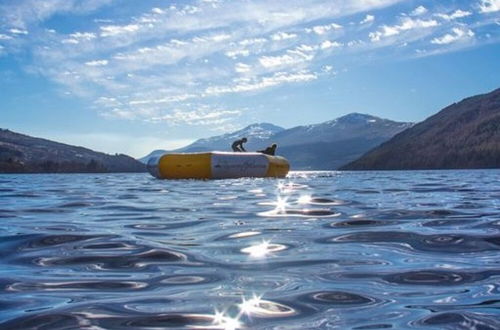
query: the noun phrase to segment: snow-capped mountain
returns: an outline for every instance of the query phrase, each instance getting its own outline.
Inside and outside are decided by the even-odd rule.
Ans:
[[[216,150],[221,151],[231,151],[231,145],[233,141],[245,137],[249,140],[244,146],[249,150],[256,150],[266,146],[269,139],[274,135],[284,130],[284,128],[268,123],[255,123],[237,131],[207,138],[200,139],[185,147],[170,151],[175,152],[195,152],[212,151]],[[156,150],[139,160],[145,164],[149,158],[160,155],[168,151],[166,150]]]
[[[254,150],[266,146],[270,138],[280,132],[284,131],[286,129],[269,123],[257,123],[248,126],[240,130],[222,135],[198,140],[188,146],[175,150],[179,152],[192,152],[217,150],[224,151],[231,151],[231,145],[233,141],[246,137],[249,141],[245,144],[245,148],[249,150]]]
[[[365,114],[352,113],[333,120],[317,124],[302,126],[286,129],[267,123],[253,124],[235,132],[199,140],[174,152],[193,152],[219,150],[230,151],[232,142],[243,137],[247,137],[248,141],[245,146],[247,150],[252,151],[261,149],[273,143],[278,143],[278,153],[289,159],[292,169],[335,169],[359,157],[366,152],[391,138],[396,134],[412,126],[413,123],[397,122]],[[164,150],[158,150],[140,160],[145,162],[152,155],[164,153]]]
[[[277,134],[273,137],[277,142],[284,146],[305,144],[321,142],[328,142],[353,139],[361,137],[372,138],[390,138],[397,133],[411,126],[411,123],[402,123],[380,118],[366,114],[352,113],[332,120],[318,124],[303,126],[298,126],[284,131]]]

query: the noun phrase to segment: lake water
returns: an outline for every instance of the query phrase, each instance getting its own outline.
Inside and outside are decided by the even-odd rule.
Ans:
[[[287,179],[249,179],[206,181],[161,181],[144,174],[0,175],[0,329],[72,329],[76,328],[107,329],[199,328],[204,329],[307,329],[322,328],[355,329],[500,329],[500,170],[495,170],[472,171],[363,172],[292,172]]]

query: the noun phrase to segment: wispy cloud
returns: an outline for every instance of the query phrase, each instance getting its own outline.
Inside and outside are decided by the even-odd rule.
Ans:
[[[471,38],[475,35],[473,31],[469,29],[457,28],[453,28],[451,32],[444,35],[440,37],[437,37],[431,40],[431,43],[440,45],[444,45],[457,42],[459,41],[463,41]]]
[[[103,116],[177,124],[210,125],[229,124],[243,114],[244,110],[225,105],[227,99],[293,84],[305,84],[331,76],[337,61],[348,62],[359,52],[371,52],[369,58],[375,58],[382,50],[390,54],[389,45],[407,45],[407,54],[414,54],[416,48],[458,45],[474,38],[478,30],[467,24],[477,16],[492,18],[491,13],[498,10],[498,0],[478,0],[476,7],[458,9],[452,6],[418,6],[405,14],[379,13],[382,8],[405,2],[401,0],[312,0],[192,1],[146,7],[142,2],[133,15],[112,15],[113,9],[94,17],[90,13],[105,6],[126,6],[122,3],[111,0],[8,0],[0,6],[5,22],[0,25],[0,54],[24,47],[34,60],[29,65],[30,72],[35,72],[58,84],[68,93],[89,99]],[[88,24],[84,30],[77,23],[65,32],[56,31],[53,25],[43,23],[56,15],[65,15],[73,18],[88,14]]]
[[[218,95],[230,93],[252,92],[278,86],[286,83],[309,82],[318,78],[318,74],[305,71],[301,71],[296,73],[277,72],[270,76],[266,76],[252,79],[242,79],[238,81],[233,85],[227,86],[212,86],[207,88],[204,95]]]
[[[306,32],[311,33],[315,33],[319,35],[323,35],[333,30],[337,30],[342,28],[342,26],[338,24],[334,23],[329,23],[331,24],[324,25],[320,25],[314,26],[310,28],[306,28]]]
[[[13,28],[18,28],[23,30],[33,23],[44,21],[59,13],[84,13],[93,11],[103,6],[111,4],[114,0],[14,0],[16,1],[6,0],[0,7],[0,15],[4,21],[2,25],[10,26]]]
[[[398,35],[403,32],[408,31],[421,29],[425,29],[438,26],[439,24],[436,20],[430,19],[426,20],[420,19],[415,19],[408,17],[402,17],[400,23],[395,25],[382,25],[378,31],[372,32],[369,35],[370,40],[373,42],[377,42],[384,38]]]
[[[123,26],[116,25],[112,25],[102,26],[100,27],[101,33],[99,34],[103,37],[108,37],[117,36],[125,34],[133,33],[137,31],[141,28],[141,26],[137,24],[131,24],[127,25],[121,25]]]
[[[374,22],[375,18],[375,16],[373,15],[367,14],[364,19],[359,23],[362,24],[367,24],[373,22]]]
[[[424,14],[428,12],[428,9],[425,7],[421,5],[416,8],[410,13],[410,16],[419,16]]]
[[[85,63],[85,65],[90,66],[104,66],[108,64],[108,61],[106,60],[96,60],[94,61],[90,61]]]
[[[469,11],[466,11],[458,9],[452,13],[448,14],[436,14],[436,16],[448,21],[453,20],[460,18],[466,17],[471,15],[473,14]]]

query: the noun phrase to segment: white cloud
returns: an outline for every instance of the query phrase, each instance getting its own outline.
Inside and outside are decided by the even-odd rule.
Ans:
[[[87,32],[76,32],[69,35],[72,38],[82,40],[86,40],[88,41],[96,38],[97,37],[96,34]]]
[[[371,15],[366,15],[364,19],[359,23],[361,24],[365,24],[373,22],[375,20],[375,16]]]
[[[285,66],[294,66],[306,62],[313,60],[317,48],[313,46],[303,44],[299,46],[294,49],[287,50],[285,54],[276,56],[263,56],[258,59],[259,62],[263,67],[268,69],[281,68]]]
[[[257,79],[246,81],[242,81],[232,86],[214,86],[208,87],[205,91],[206,96],[232,93],[251,92],[278,86],[283,84],[290,83],[308,82],[318,78],[317,74],[306,71],[300,71],[295,73],[277,72],[270,76],[265,76]]]
[[[311,28],[306,28],[306,32],[309,33],[313,32],[317,34],[318,35],[322,35],[327,33],[331,31],[332,30],[337,30],[342,28],[342,26],[338,24],[334,23],[330,23],[332,24],[324,25],[320,25],[314,26]]]
[[[284,54],[286,55],[276,56],[264,56],[259,58],[259,62],[262,66],[266,68],[279,67],[287,65],[293,65],[304,61],[304,59],[302,58],[292,56],[288,54]]]
[[[237,57],[241,56],[245,57],[250,55],[250,51],[246,49],[242,49],[238,50],[234,50],[225,52],[225,54],[226,56],[231,58],[234,59],[239,58]]]
[[[104,37],[109,37],[138,31],[140,29],[140,25],[136,24],[131,24],[127,25],[122,25],[124,26],[114,25],[102,26],[100,27],[101,31],[101,36]]]
[[[241,115],[241,110],[226,110],[214,108],[214,109],[207,106],[201,106],[195,110],[187,111],[176,109],[171,113],[152,118],[155,121],[160,121],[167,122],[174,125],[183,124],[203,126],[212,125],[219,125],[228,122]]]
[[[65,44],[79,44],[79,41],[75,39],[64,39],[60,41],[62,42],[60,43]]]
[[[90,66],[106,66],[108,64],[108,60],[96,60],[92,61],[89,61],[85,63],[85,65]]]
[[[500,11],[500,0],[480,0],[479,7],[481,13],[490,13]]]
[[[453,28],[451,33],[446,34],[441,37],[437,37],[431,40],[431,43],[434,44],[441,45],[445,45],[461,41],[467,40],[471,38],[475,35],[473,31],[469,29],[455,28]]]
[[[9,35],[1,34],[0,34],[0,40],[10,40],[14,38],[10,36]]]
[[[377,31],[369,33],[369,37],[372,42],[377,42],[384,38],[394,36],[400,34],[401,32],[418,29],[423,29],[437,26],[440,24],[435,20],[430,20],[414,19],[407,17],[403,17],[401,20],[401,24],[392,26],[384,25]]]
[[[197,98],[198,96],[194,94],[191,94],[185,93],[183,94],[179,94],[170,96],[160,97],[155,97],[148,99],[135,99],[131,101],[128,102],[128,105],[132,106],[141,105],[152,105],[165,104],[176,103],[188,100],[189,99]]]
[[[68,38],[62,40],[61,42],[64,44],[78,44],[81,42],[88,42],[92,40],[97,38],[96,34],[87,32],[74,32],[76,33],[69,34]],[[53,33],[56,31],[52,32]]]
[[[123,68],[124,65],[130,71],[150,69],[156,66],[168,66],[176,64],[182,60],[188,59],[193,60],[205,57],[218,52],[224,52],[227,57],[235,58],[246,53],[245,52],[225,50],[230,46],[228,40],[232,37],[227,34],[212,34],[214,35],[198,36],[194,37],[188,40],[181,41],[177,40],[171,40],[166,43],[158,44],[153,47],[144,47],[121,53],[117,53],[113,58],[120,61]]]
[[[159,8],[153,8],[151,11],[156,14],[161,14],[159,15],[164,14],[167,13],[163,10]]]
[[[297,34],[281,32],[277,32],[271,36],[271,39],[275,41],[279,41],[284,40],[297,38]]]
[[[472,15],[472,13],[468,11],[464,11],[459,9],[454,12],[450,14],[438,14],[434,15],[448,21],[454,20],[460,18],[466,17]]]
[[[333,42],[329,40],[325,40],[320,44],[320,48],[324,50],[325,49],[327,49],[337,47],[342,47],[343,45],[344,44],[335,41]]]
[[[267,41],[267,39],[265,38],[253,38],[251,39],[246,39],[239,41],[239,44],[242,46],[248,46],[258,44],[266,43]]]
[[[15,28],[13,28],[8,31],[12,33],[12,34],[27,35],[28,33],[28,31],[26,30],[22,30]]]
[[[428,9],[421,5],[420,6],[414,9],[410,14],[412,16],[419,16],[424,14],[428,12]]]
[[[239,73],[245,73],[250,71],[251,70],[251,66],[243,63],[237,63],[235,67],[235,71]]]

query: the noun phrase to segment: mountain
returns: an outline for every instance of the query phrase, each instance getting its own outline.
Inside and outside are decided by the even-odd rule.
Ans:
[[[293,169],[303,169],[326,170],[335,169],[358,158],[364,153],[409,127],[411,127],[412,123],[396,122],[365,114],[352,113],[333,120],[313,125],[295,127],[278,133],[271,138],[279,145],[279,153],[289,160]]]
[[[271,137],[275,134],[284,130],[284,128],[268,123],[256,123],[234,132],[208,138],[200,139],[189,145],[180,149],[172,150],[174,152],[200,152],[217,150],[222,151],[231,151],[231,145],[233,141],[247,136],[248,141],[245,145],[246,150],[256,150],[265,147]],[[168,150],[155,150],[146,156],[139,159],[140,162],[146,163],[149,158],[165,153]]]
[[[198,140],[188,146],[175,150],[178,152],[194,152],[218,150],[231,150],[231,146],[232,142],[243,137],[247,137],[248,141],[245,145],[245,149],[250,150],[254,150],[266,146],[270,138],[276,134],[285,130],[284,128],[268,123],[256,123],[258,124],[253,124],[235,132],[209,138]]]
[[[307,169],[335,169],[359,157],[364,153],[412,125],[411,123],[396,122],[364,114],[352,113],[345,116],[319,124],[303,126],[286,129],[267,123],[254,124],[235,132],[196,141],[192,144],[174,151],[179,152],[193,152],[217,150],[230,150],[231,142],[244,136],[248,138],[248,142],[245,146],[247,150],[256,150],[261,149],[273,143],[278,143],[278,154],[288,158],[294,170]],[[149,157],[167,152],[164,150],[157,150],[140,160],[146,162]]]
[[[489,93],[468,98],[449,106],[422,122],[395,136],[390,140],[366,154],[359,159],[343,167],[342,169],[351,170],[434,169],[489,168],[500,168],[500,88]]]
[[[0,173],[56,173],[97,172],[143,172],[146,170],[144,165],[131,157],[124,155],[110,155],[94,151],[81,147],[68,145],[44,139],[32,137],[10,131],[11,130],[0,129]]]

